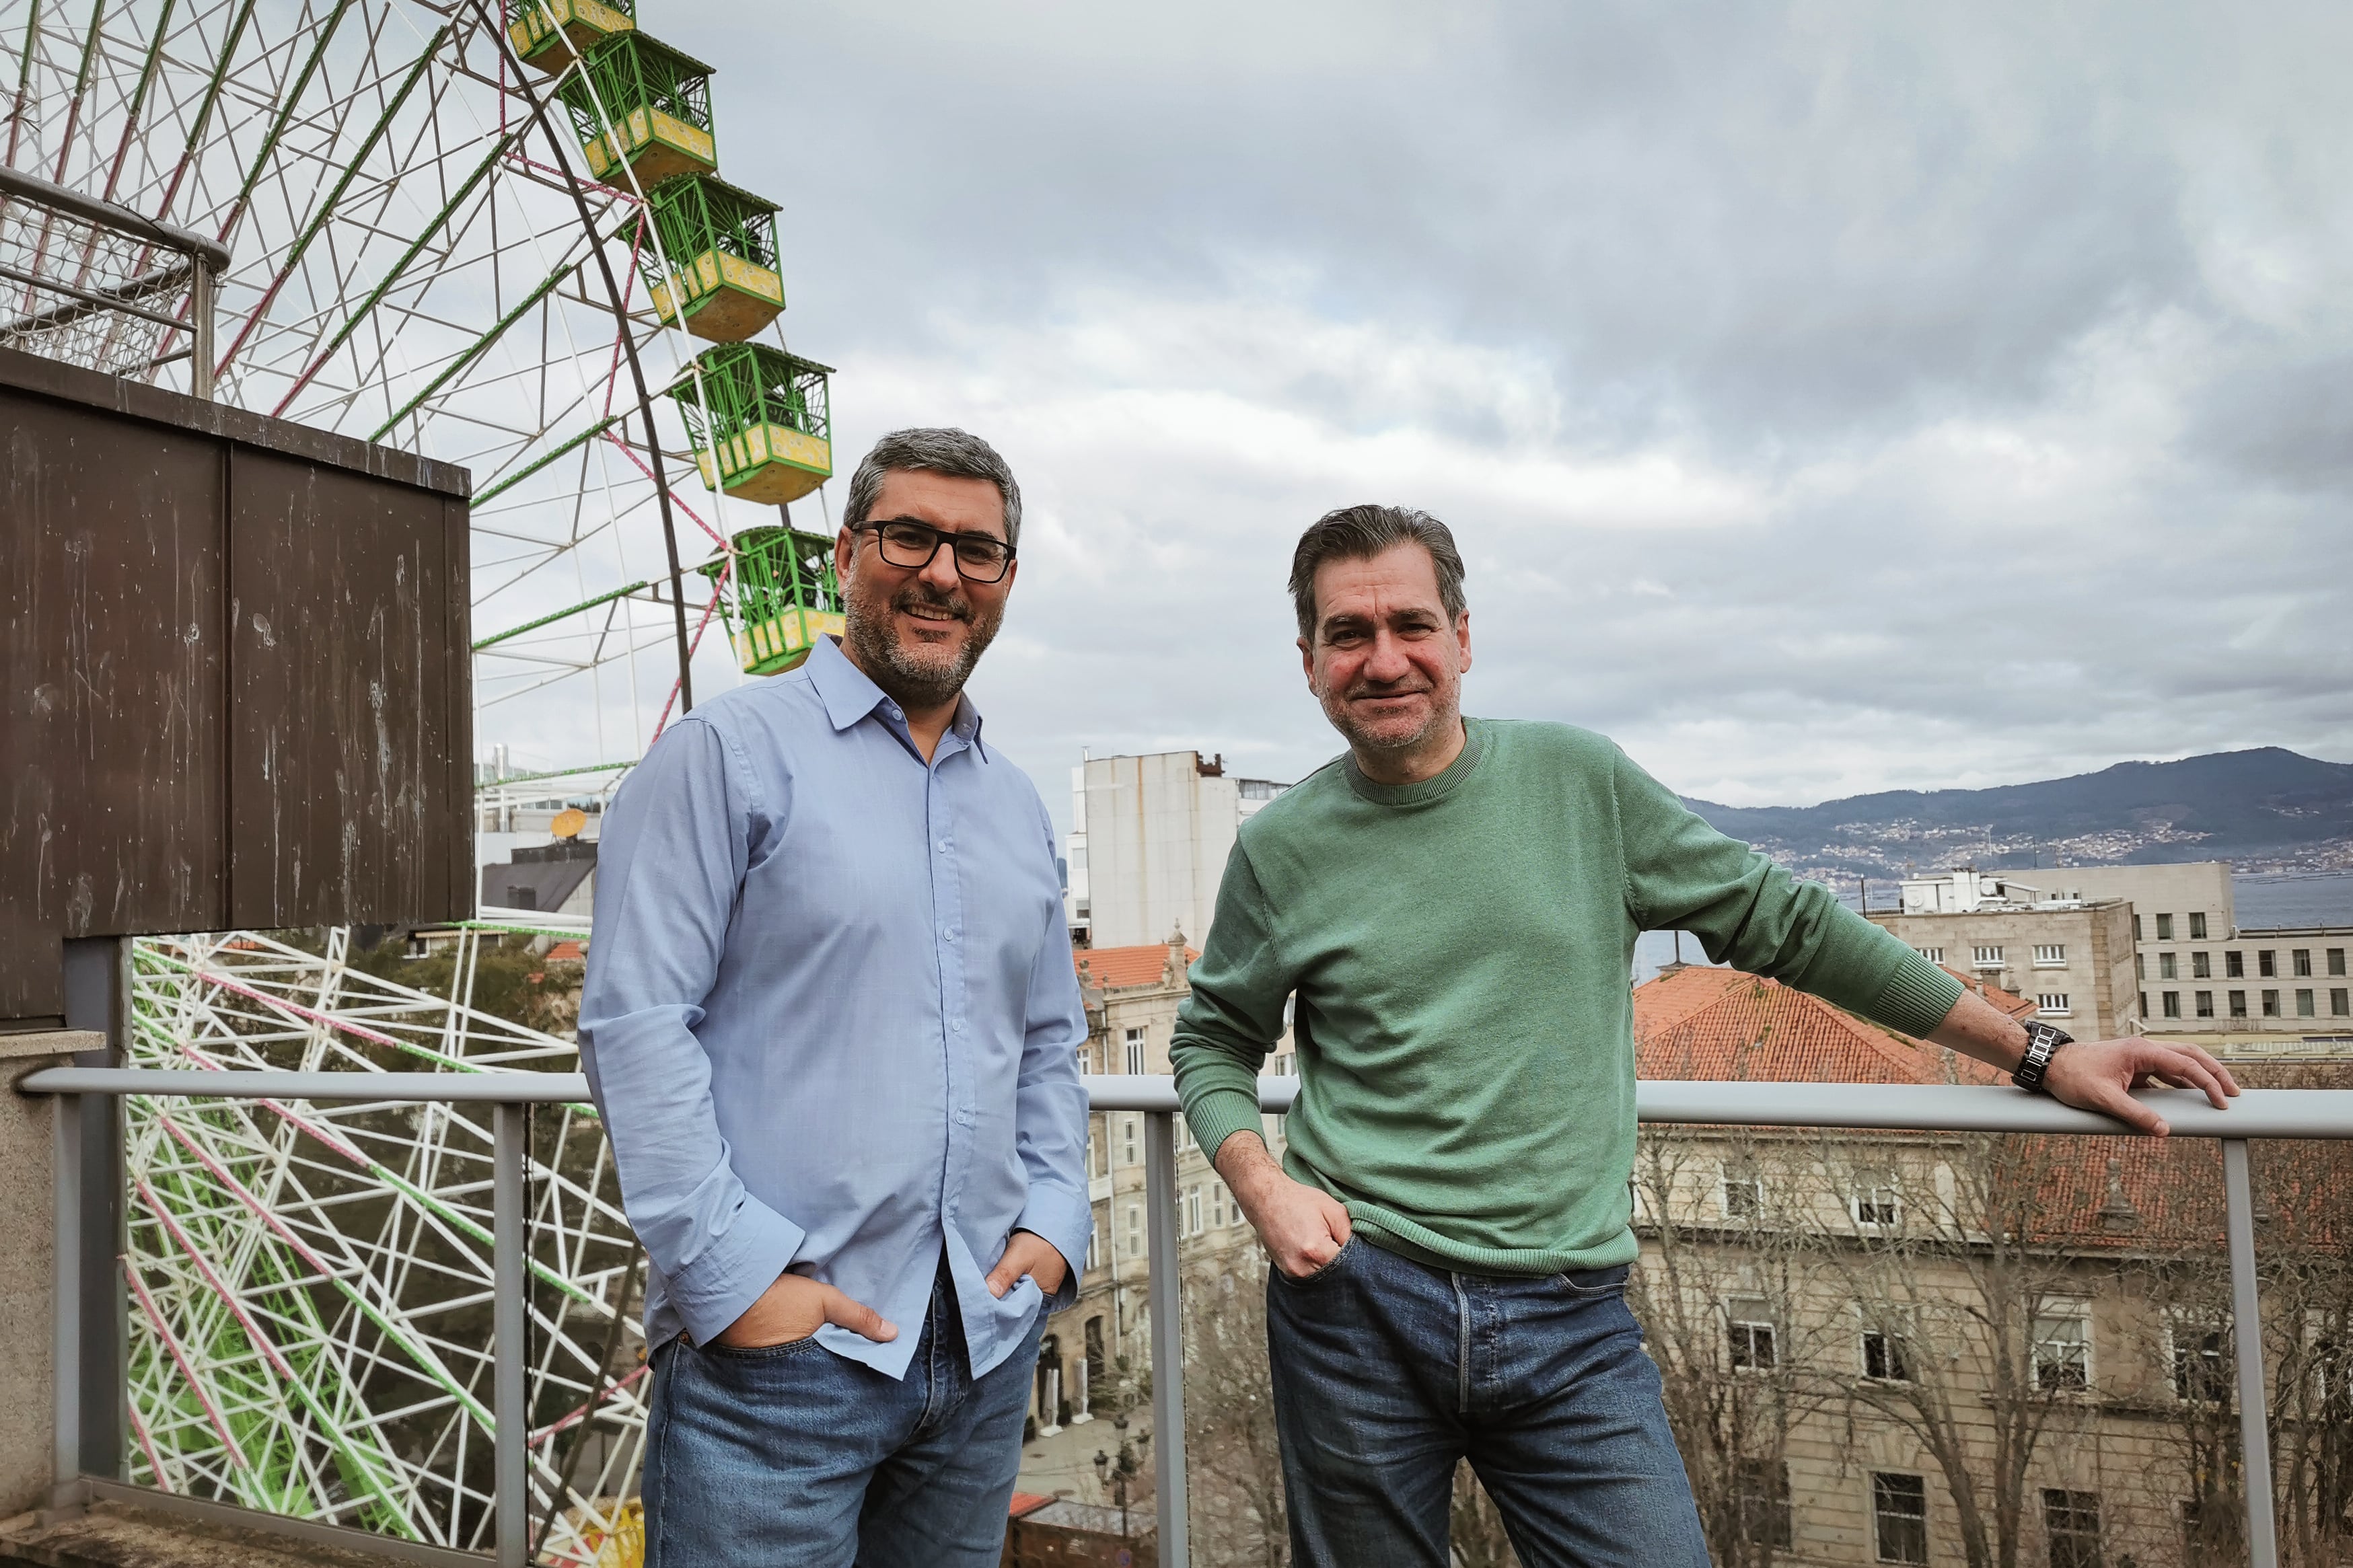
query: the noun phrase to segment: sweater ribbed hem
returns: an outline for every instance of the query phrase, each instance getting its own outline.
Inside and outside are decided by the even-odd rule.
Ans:
[[[1865,1010],[1872,1018],[1916,1038],[1924,1038],[1944,1021],[1965,990],[1960,980],[1908,949],[1905,958],[1885,983],[1873,1005]]]
[[[1198,1144],[1213,1167],[1223,1141],[1237,1131],[1248,1131],[1264,1138],[1263,1125],[1255,1094],[1223,1087],[1212,1087],[1197,1095],[1185,1111]]]
[[[1375,1245],[1435,1268],[1504,1276],[1541,1276],[1633,1264],[1640,1247],[1630,1228],[1621,1227],[1615,1236],[1590,1247],[1560,1248],[1493,1248],[1452,1242],[1409,1218],[1378,1205],[1359,1201],[1345,1203],[1354,1227]]]

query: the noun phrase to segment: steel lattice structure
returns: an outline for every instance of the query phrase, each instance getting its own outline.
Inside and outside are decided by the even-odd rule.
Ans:
[[[486,1548],[490,1538],[491,1117],[489,1106],[132,1100],[126,1104],[132,1479],[169,1489],[449,1545]],[[628,1563],[643,1420],[641,1363],[616,1327],[636,1310],[640,1269],[592,1108],[543,1108],[530,1140],[533,1517],[551,1520],[539,1549],[546,1561]],[[317,954],[257,934],[140,941],[133,951],[129,1065],[214,1070],[531,1072],[578,1070],[571,1043],[348,968],[341,931]],[[469,931],[459,951],[461,994],[480,935]]]

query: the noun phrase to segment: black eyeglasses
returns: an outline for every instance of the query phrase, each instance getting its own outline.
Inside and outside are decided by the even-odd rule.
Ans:
[[[990,535],[949,531],[913,519],[899,519],[857,524],[853,531],[876,533],[883,560],[901,568],[921,569],[929,565],[944,542],[952,546],[959,575],[965,581],[991,584],[1004,578],[1017,553],[1013,546]]]

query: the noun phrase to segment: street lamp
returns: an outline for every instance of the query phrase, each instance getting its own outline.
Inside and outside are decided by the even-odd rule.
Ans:
[[[1129,1484],[1132,1478],[1141,1473],[1143,1466],[1141,1450],[1149,1443],[1150,1434],[1140,1434],[1132,1440],[1126,1435],[1128,1421],[1124,1412],[1113,1417],[1113,1426],[1119,1434],[1117,1457],[1099,1449],[1092,1459],[1100,1482],[1111,1490],[1121,1513],[1120,1534],[1123,1543],[1132,1543],[1129,1517]]]

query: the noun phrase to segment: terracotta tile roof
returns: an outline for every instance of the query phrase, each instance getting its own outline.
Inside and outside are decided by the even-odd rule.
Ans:
[[[1171,950],[1166,942],[1142,945],[1074,950],[1074,961],[1083,982],[1103,987],[1127,987],[1159,984],[1164,976]],[[1187,966],[1200,956],[1198,950],[1187,946],[1184,951]]]
[[[2034,1000],[1992,985],[1975,973],[1962,971],[1950,965],[1939,964],[1939,968],[1962,982],[1965,987],[1974,992],[2010,1017],[2022,1017],[2033,1015],[2039,1008]]]
[[[1018,1518],[1050,1505],[1056,1500],[1050,1496],[1016,1490],[1011,1496],[1008,1506],[1008,1517]]]
[[[582,943],[576,941],[562,941],[554,944],[545,954],[546,961],[554,963],[572,962],[584,962],[585,951]]]
[[[1662,974],[1632,993],[1638,1074],[1644,1079],[1912,1084],[2000,1082],[2003,1077],[1984,1065],[1939,1047],[1924,1047],[1779,983],[1733,969],[1693,966]]]
[[[1638,1072],[1642,1079],[1872,1083],[2002,1083],[2007,1075],[1940,1047],[1926,1047],[1775,982],[1730,969],[1691,967],[1663,974],[1633,992]],[[2039,1236],[2086,1249],[2211,1247],[2222,1231],[2221,1146],[2209,1139],[2120,1137],[2011,1137],[1994,1145],[2039,1195],[2033,1227]],[[2339,1247],[2353,1242],[2353,1144],[2258,1141],[2251,1150],[2261,1204],[2262,1244]],[[2353,1087],[2353,1068],[2308,1065],[2232,1066],[2242,1087]],[[1988,1001],[2024,1001],[1990,987]]]

